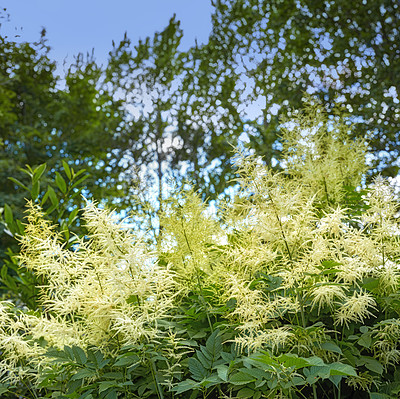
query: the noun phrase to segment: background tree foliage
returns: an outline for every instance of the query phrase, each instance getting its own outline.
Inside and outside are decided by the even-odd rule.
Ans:
[[[179,183],[189,180],[203,195],[214,198],[226,188],[232,176],[230,169],[229,155],[231,151],[230,143],[235,143],[240,131],[240,119],[236,107],[232,105],[231,94],[235,95],[237,107],[239,98],[234,89],[236,76],[228,73],[213,75],[206,53],[196,46],[187,52],[180,51],[179,46],[183,34],[179,22],[173,17],[166,28],[161,32],[157,32],[152,39],[147,38],[134,47],[126,36],[111,52],[106,72],[106,82],[110,83],[115,94],[121,97],[125,105],[133,113],[126,121],[124,136],[124,154],[128,166],[139,168],[142,182],[157,187],[157,199],[160,204],[166,193],[166,177],[172,177]]]
[[[79,54],[62,76],[57,76],[56,63],[50,59],[45,31],[37,43],[18,43],[11,38],[0,36],[0,153],[0,207],[7,202],[18,217],[27,192],[6,177],[11,176],[28,186],[31,177],[18,169],[28,164],[34,168],[46,161],[48,166],[43,183],[57,172],[66,177],[61,160],[90,172],[85,193],[120,209],[145,208],[138,205],[134,196],[145,193],[157,198],[150,210],[152,216],[168,193],[168,179],[172,176],[178,186],[189,180],[204,198],[217,198],[232,182],[233,175],[229,157],[243,130],[249,135],[249,147],[264,156],[267,165],[280,158],[280,118],[301,107],[306,92],[318,99],[331,114],[337,106],[345,106],[350,121],[355,124],[354,136],[370,136],[372,174],[379,172],[393,176],[397,173],[399,118],[399,5],[393,0],[382,2],[371,0],[350,4],[342,0],[315,2],[311,1],[219,0],[213,2],[212,29],[208,42],[182,52],[180,45],[183,32],[174,16],[165,29],[133,45],[127,36],[112,48],[105,66],[99,66],[93,56]],[[46,193],[42,184],[41,194]]]
[[[314,1],[310,0],[216,0],[210,44],[219,55],[220,60],[215,73],[228,68],[242,70],[242,80],[248,85],[246,101],[250,103],[265,98],[261,119],[248,121],[251,146],[270,163],[272,157],[279,157],[278,133],[279,118],[301,108],[303,93],[307,92],[317,97],[330,110],[339,104],[346,108],[350,118],[356,125],[355,136],[371,135],[370,149],[374,157],[371,171],[393,176],[399,171],[396,161],[399,156],[398,148],[400,124],[399,94],[400,86],[400,3],[396,0],[367,0],[352,2],[341,0]]]

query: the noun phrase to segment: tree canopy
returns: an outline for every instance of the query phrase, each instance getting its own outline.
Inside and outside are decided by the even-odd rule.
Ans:
[[[241,70],[243,80],[249,88],[246,99],[250,103],[260,100],[265,102],[261,118],[248,121],[251,145],[270,162],[272,156],[279,157],[279,148],[276,144],[280,117],[302,107],[302,98],[306,92],[316,97],[330,110],[340,104],[347,112],[349,117],[356,126],[355,135],[369,136],[372,165],[371,173],[381,172],[393,176],[399,171],[396,161],[399,156],[398,148],[400,125],[399,95],[400,91],[400,5],[397,0],[366,0],[355,2],[340,0],[331,1],[293,0],[216,0],[210,44],[219,55],[218,71],[228,68]]]

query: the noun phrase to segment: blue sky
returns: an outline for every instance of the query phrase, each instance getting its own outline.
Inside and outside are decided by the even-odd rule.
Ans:
[[[1,25],[0,35],[8,35],[10,39],[20,35],[16,40],[33,41],[38,39],[42,27],[46,27],[49,43],[52,48],[51,57],[61,64],[67,56],[67,61],[71,62],[75,53],[91,51],[94,47],[96,59],[102,63],[107,59],[107,55],[112,46],[111,42],[121,40],[126,30],[134,45],[141,37],[152,36],[157,31],[161,31],[175,12],[185,33],[182,42],[182,49],[189,48],[194,42],[196,37],[200,44],[206,41],[211,30],[211,0],[116,0],[110,1],[96,0],[3,0],[1,5],[10,15],[10,21]]]

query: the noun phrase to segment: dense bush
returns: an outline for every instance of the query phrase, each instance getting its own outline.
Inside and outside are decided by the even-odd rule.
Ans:
[[[399,252],[398,203],[389,185],[380,178],[369,188],[362,187],[365,161],[366,143],[349,139],[351,128],[336,118],[327,118],[319,108],[313,108],[284,125],[282,173],[272,172],[258,158],[238,154],[235,161],[240,176],[236,198],[221,208],[217,219],[193,191],[179,192],[165,204],[161,220],[162,232],[158,245],[147,244],[137,233],[133,234],[109,212],[89,202],[83,212],[86,234],[67,246],[65,238],[45,217],[37,205],[29,202],[25,230],[21,238],[20,264],[38,277],[40,294],[39,305],[33,312],[4,300],[0,308],[0,332],[2,392],[21,392],[29,387],[31,397],[88,398],[262,398],[376,398],[395,397],[400,391],[400,377],[396,367],[400,360]]]

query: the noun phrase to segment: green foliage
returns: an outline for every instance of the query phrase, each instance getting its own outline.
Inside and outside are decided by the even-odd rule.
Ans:
[[[111,213],[87,202],[82,217],[85,233],[72,242],[65,230],[71,217],[70,210],[54,206],[51,199],[53,190],[67,202],[75,192],[72,186],[83,176],[64,163],[64,175],[56,174],[54,188],[36,196],[36,204],[30,203],[21,241],[21,251],[14,263],[35,277],[39,294],[34,313],[7,300],[0,303],[0,364],[2,391],[25,392],[21,384],[45,397],[82,398],[201,398],[234,397],[258,399],[264,397],[316,398],[324,394],[331,398],[371,397],[394,397],[400,390],[400,376],[396,367],[400,362],[400,295],[398,203],[389,185],[381,177],[362,191],[349,189],[361,185],[366,144],[358,140],[348,140],[342,120],[327,120],[320,108],[311,108],[291,121],[283,134],[283,159],[287,168],[281,172],[273,172],[258,157],[239,154],[235,160],[240,177],[236,198],[224,207],[220,223],[210,213],[193,190],[181,191],[163,206],[163,233],[156,248],[127,230],[123,223],[116,223]],[[35,197],[35,188],[45,172],[45,166],[25,169],[31,181],[28,187]],[[58,228],[45,217],[46,211],[61,212]],[[8,206],[3,212],[7,225],[18,227]],[[310,175],[310,163],[316,167]]]
[[[26,198],[40,205],[46,216],[51,219],[54,224],[59,224],[62,231],[63,238],[66,242],[66,248],[71,247],[77,239],[76,234],[82,234],[79,225],[79,209],[74,203],[77,197],[81,195],[83,188],[82,183],[90,177],[83,168],[77,172],[63,160],[63,166],[65,178],[57,172],[53,183],[47,179],[43,183],[43,178],[47,164],[43,164],[33,169],[28,165],[20,171],[29,177],[30,183],[25,184],[13,177],[9,178],[13,183],[24,190]],[[1,220],[8,237],[7,243],[8,247],[3,260],[0,277],[0,289],[8,296],[34,310],[38,307],[37,300],[40,292],[38,286],[44,282],[23,266],[18,258],[18,241],[25,233],[24,222],[15,217],[11,206],[6,203]]]
[[[218,0],[213,2],[215,9],[213,13],[213,29],[206,49],[213,54],[218,63],[214,63],[214,74],[218,76],[227,70],[241,70],[240,81],[246,83],[248,96],[241,101],[247,104],[261,103],[263,107],[261,118],[247,120],[251,147],[264,157],[270,166],[272,158],[280,157],[279,136],[280,116],[292,116],[294,111],[302,107],[304,92],[312,94],[331,111],[338,106],[343,107],[354,124],[353,134],[361,138],[369,133],[373,166],[370,171],[375,175],[378,171],[394,177],[398,171],[399,113],[399,53],[398,33],[400,25],[400,8],[397,0],[368,0],[352,3],[345,0],[300,1],[262,0]]]

